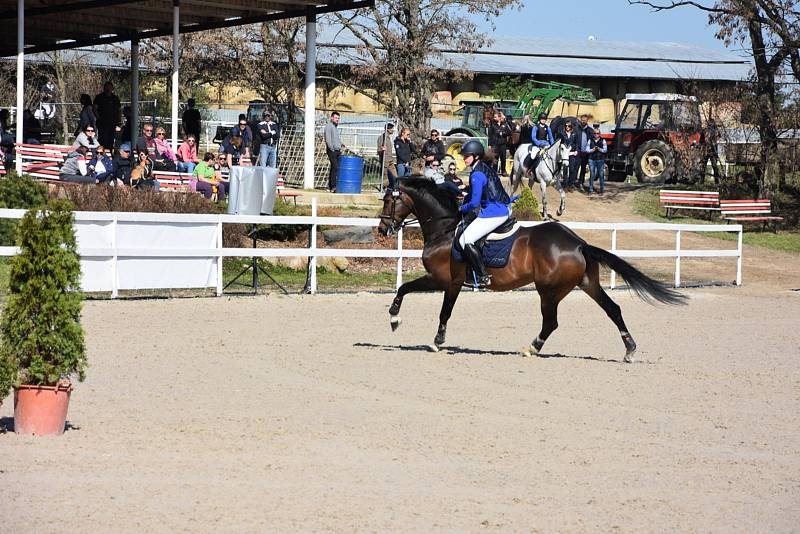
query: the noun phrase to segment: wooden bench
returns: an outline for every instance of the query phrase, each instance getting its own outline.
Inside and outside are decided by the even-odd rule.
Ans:
[[[661,207],[666,209],[666,217],[671,219],[671,210],[683,209],[696,210],[705,210],[711,212],[720,210],[719,192],[713,191],[693,191],[671,190],[661,190],[659,193]]]
[[[765,229],[769,222],[773,222],[783,221],[783,217],[772,215],[771,202],[769,199],[758,199],[756,200],[723,200],[720,202],[721,214],[725,220],[739,222],[762,222]]]

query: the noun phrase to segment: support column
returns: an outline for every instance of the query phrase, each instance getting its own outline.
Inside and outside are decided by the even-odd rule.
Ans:
[[[172,86],[171,92],[172,102],[172,130],[171,141],[173,150],[177,150],[179,131],[178,118],[179,96],[179,61],[180,39],[179,27],[180,19],[180,0],[173,0],[173,57]]]
[[[304,104],[305,108],[304,122],[305,126],[304,134],[304,188],[313,190],[315,183],[314,167],[315,159],[315,115],[316,93],[316,15],[313,9],[309,9],[306,18],[306,68]]]
[[[16,143],[23,143],[23,121],[24,99],[24,52],[25,4],[24,0],[18,0],[17,50],[16,107]],[[20,151],[16,150],[15,168],[18,175],[22,174],[22,158]]]
[[[135,148],[135,144],[140,132],[139,121],[139,39],[136,37],[131,40],[131,114],[130,121],[131,141],[133,149],[130,154],[132,158]]]

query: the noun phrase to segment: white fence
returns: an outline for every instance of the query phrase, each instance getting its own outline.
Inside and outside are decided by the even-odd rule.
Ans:
[[[310,258],[310,289],[313,294],[317,290],[316,259],[325,256],[383,258],[397,258],[397,288],[403,283],[403,258],[421,258],[422,250],[403,249],[402,229],[398,236],[396,249],[350,249],[320,248],[316,246],[318,226],[360,226],[375,227],[380,223],[378,218],[317,217],[317,199],[313,199],[311,216],[260,216],[95,212],[75,212],[76,230],[82,269],[82,287],[85,291],[110,292],[115,299],[120,290],[154,289],[215,288],[217,296],[223,293],[223,257],[283,257],[298,256]],[[611,232],[611,252],[623,258],[675,258],[674,286],[681,286],[681,258],[720,257],[736,258],[736,285],[742,284],[742,226],[645,223],[575,223],[564,223],[573,230],[598,230]],[[224,248],[222,241],[223,224],[276,224],[309,225],[311,229],[310,248]],[[617,247],[618,233],[631,231],[675,231],[675,248],[666,250],[624,250]],[[681,236],[687,232],[733,232],[738,234],[737,248],[733,249],[712,249],[689,250],[681,248]],[[24,210],[0,209],[0,218],[20,219]],[[0,256],[12,256],[18,253],[17,247],[0,247]],[[616,274],[611,272],[610,288],[616,287]],[[526,221],[525,226],[532,226],[540,223]]]

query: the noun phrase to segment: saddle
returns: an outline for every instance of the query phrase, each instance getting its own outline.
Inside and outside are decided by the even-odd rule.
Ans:
[[[480,250],[484,260],[486,267],[496,268],[505,267],[508,261],[512,247],[518,235],[518,231],[521,225],[515,218],[511,217],[491,233],[477,241],[475,244]],[[456,232],[451,252],[454,260],[460,263],[465,262],[464,253],[462,248],[459,243],[459,239],[467,225],[460,225]]]

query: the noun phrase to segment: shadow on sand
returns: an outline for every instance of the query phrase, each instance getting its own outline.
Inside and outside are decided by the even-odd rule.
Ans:
[[[491,356],[508,356],[521,357],[521,353],[517,351],[483,350],[477,349],[465,348],[458,346],[441,346],[438,352],[445,354],[452,355]],[[363,342],[353,343],[353,347],[371,348],[389,352],[405,352],[409,351],[424,352],[432,352],[429,345],[385,345]],[[534,357],[545,359],[565,359],[582,360],[606,363],[626,364],[623,359],[604,359],[589,355],[568,355],[557,353],[541,353]],[[652,364],[652,362],[636,360],[632,363],[645,364]]]

